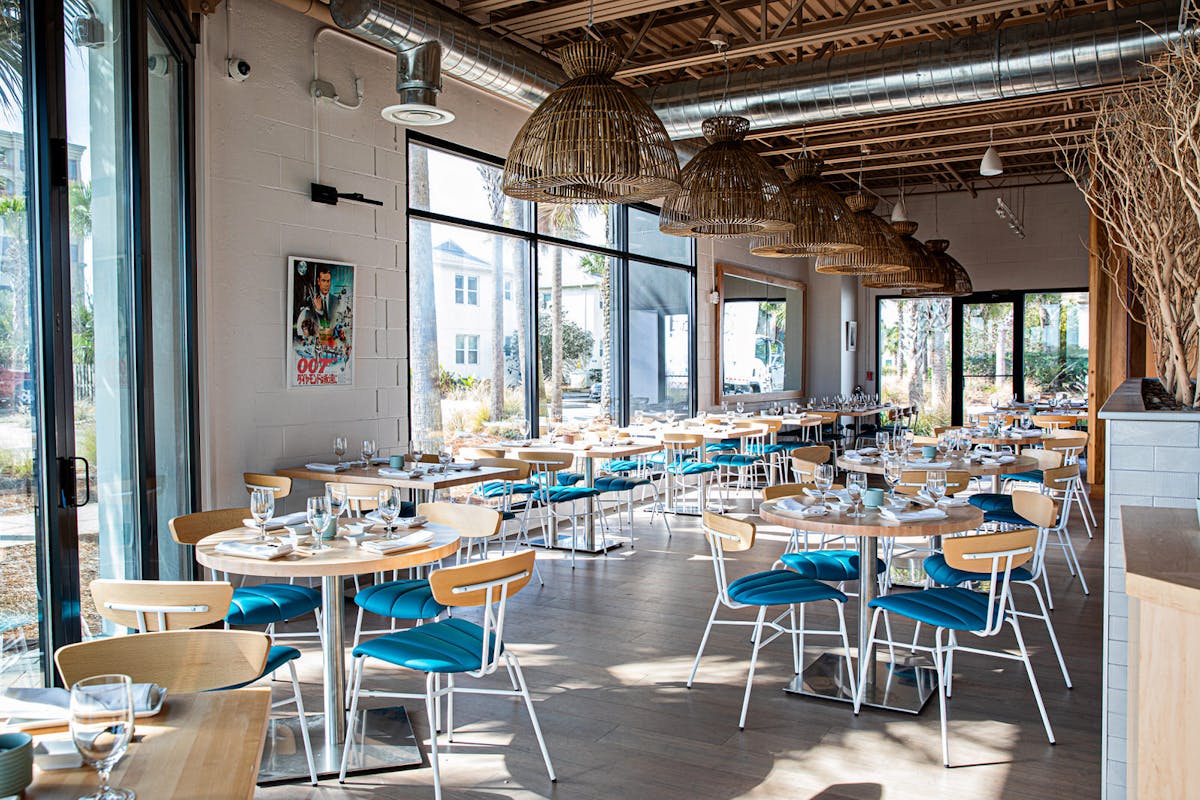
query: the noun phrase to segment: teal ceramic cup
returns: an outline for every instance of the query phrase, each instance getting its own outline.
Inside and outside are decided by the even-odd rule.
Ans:
[[[937,455],[937,446],[927,445],[922,447],[921,450],[923,458],[929,460],[933,460]]]
[[[17,733],[0,734],[0,796],[18,795],[33,782],[33,751],[32,738],[28,733]]]
[[[863,494],[863,503],[866,508],[878,508],[883,504],[885,495],[884,490],[879,488],[870,488]]]
[[[404,463],[404,455],[391,455],[389,458],[389,467],[393,469],[403,469]]]

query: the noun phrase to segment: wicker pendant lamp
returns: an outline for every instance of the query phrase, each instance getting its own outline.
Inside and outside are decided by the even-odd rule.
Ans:
[[[918,227],[918,223],[911,221],[893,222],[891,226],[898,235],[900,250],[897,254],[899,260],[905,263],[910,268],[904,272],[866,276],[862,282],[862,286],[870,288],[896,290],[912,289],[921,290],[935,289],[941,286],[943,282],[938,268],[921,243],[912,237]]]
[[[680,174],[680,190],[666,197],[660,214],[659,231],[672,235],[705,238],[724,238],[743,237],[765,232],[793,229],[788,194],[781,175],[745,143],[744,138],[750,127],[748,119],[737,116],[714,116],[703,121],[703,133],[709,144],[685,165]]]
[[[862,192],[857,192],[846,198],[846,204],[852,212],[853,229],[851,235],[862,247],[860,251],[818,256],[815,265],[816,271],[823,274],[838,275],[869,276],[906,272],[914,260],[906,251],[896,232],[882,219],[873,213],[878,201],[875,197]]]
[[[680,188],[678,158],[665,128],[647,103],[613,78],[621,59],[607,45],[590,39],[566,45],[558,52],[568,80],[541,103],[521,128],[510,147],[503,173],[502,190],[506,195],[522,200],[561,204],[629,204],[662,197]]]
[[[862,251],[863,243],[859,241],[858,228],[854,221],[854,215],[840,195],[820,180],[823,162],[819,157],[804,153],[785,165],[785,173],[791,182],[788,188],[794,225],[794,230],[766,236],[752,245],[751,253],[758,256],[773,257],[809,257]]]
[[[915,289],[903,290],[902,295],[909,297],[959,297],[973,294],[973,287],[969,274],[960,262],[946,252],[950,242],[945,239],[932,239],[925,242],[925,247],[929,256],[938,267],[938,272],[943,284],[936,288],[927,290]]]

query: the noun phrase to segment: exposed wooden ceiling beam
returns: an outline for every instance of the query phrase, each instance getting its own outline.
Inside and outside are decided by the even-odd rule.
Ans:
[[[776,33],[772,38],[777,38],[782,35],[784,31],[799,14],[800,17],[800,24],[803,28],[803,17],[802,13],[806,4],[806,0],[797,0],[781,22]]]
[[[910,161],[881,164],[864,165],[860,170],[865,173],[890,171],[894,174],[899,170],[913,167],[945,165],[951,161],[959,163],[977,161],[977,154],[966,154],[949,158],[943,156]],[[1005,158],[1061,152],[1063,148],[1072,149],[1082,145],[1078,143],[1070,143],[1060,146],[1040,147],[1012,150],[1002,154]],[[826,171],[830,174],[838,174],[854,177],[859,173],[860,169],[857,164],[857,159],[853,159],[856,163],[852,165],[834,165]]]
[[[705,0],[708,5],[717,12],[724,21],[732,27],[749,42],[761,41],[756,33],[735,13],[726,9],[721,3],[716,0]]]
[[[864,13],[852,22],[843,17],[810,26],[806,31],[764,41],[757,41],[729,48],[730,58],[767,53],[775,49],[819,45],[835,39],[876,35],[899,27],[924,26],[961,18],[964,9],[961,5],[914,12],[910,9],[898,12],[893,9]],[[619,71],[618,76],[642,75],[663,70],[710,63],[719,59],[710,54],[698,54],[691,56],[685,56],[654,63],[628,67]],[[974,13],[997,12],[1030,4],[1028,0],[979,0],[970,6]],[[649,0],[656,4],[660,0]]]
[[[943,165],[948,173],[969,193],[972,198],[977,197],[977,192],[972,184],[965,179],[952,164],[944,161]]]
[[[500,26],[527,36],[535,36],[585,26],[591,12],[595,23],[607,22],[653,11],[672,9],[678,7],[678,0],[597,0],[593,11],[590,0],[582,0],[553,6],[544,6],[532,11],[485,23],[484,27]]]
[[[653,24],[659,13],[657,10],[648,15],[642,25],[637,31],[633,40],[626,50],[622,58],[622,61],[626,60],[634,53]]]
[[[1001,156],[1008,155],[1003,149],[1011,146],[1052,141],[1057,137],[1072,139],[1085,135],[1088,131],[1046,133],[990,140],[986,139],[975,141],[940,143],[901,150],[883,151],[826,158],[825,163],[830,166],[886,160],[895,161],[894,166],[902,166],[905,162],[896,161],[905,157],[929,154],[943,154],[949,151],[970,150],[978,150],[978,157],[982,156],[984,150],[990,145],[997,147],[1001,152]],[[962,160],[955,155],[955,160]]]

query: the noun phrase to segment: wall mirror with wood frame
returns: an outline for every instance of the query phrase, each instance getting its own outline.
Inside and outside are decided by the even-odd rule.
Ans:
[[[741,266],[717,263],[716,279],[720,300],[717,310],[717,396],[721,402],[785,400],[802,396],[804,392],[806,305],[806,284]]]

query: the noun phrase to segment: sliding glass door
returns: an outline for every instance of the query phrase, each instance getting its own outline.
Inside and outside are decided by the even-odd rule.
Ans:
[[[966,415],[975,414],[992,409],[995,405],[1007,403],[1014,397],[1014,303],[1010,301],[963,304],[961,312],[961,333],[962,367],[960,387],[962,407]]]

